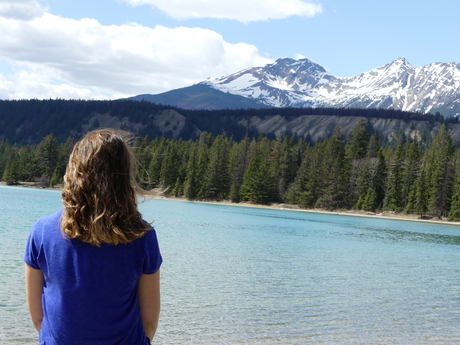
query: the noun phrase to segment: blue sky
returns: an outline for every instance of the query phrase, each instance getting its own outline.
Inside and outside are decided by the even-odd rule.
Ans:
[[[350,77],[404,57],[415,67],[437,62],[460,62],[460,47],[458,38],[460,31],[460,2],[456,0],[346,0],[77,0],[0,0],[0,99],[60,98],[71,99],[113,99],[145,93],[158,93],[190,85],[210,77],[218,77],[254,66],[261,66],[283,57],[306,57],[320,64],[335,76]]]

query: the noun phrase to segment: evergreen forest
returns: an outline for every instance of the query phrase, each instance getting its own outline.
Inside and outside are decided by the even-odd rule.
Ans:
[[[287,136],[270,139],[262,134],[255,138],[246,137],[238,141],[226,136],[203,132],[197,140],[176,140],[160,137],[150,140],[148,136],[136,139],[132,146],[138,162],[136,177],[140,186],[146,190],[161,189],[167,196],[184,197],[191,200],[246,202],[256,204],[283,203],[297,205],[302,208],[329,210],[361,210],[370,212],[391,211],[416,215],[427,218],[445,218],[455,221],[460,220],[460,150],[455,145],[446,126],[442,125],[431,141],[423,144],[417,139],[401,139],[394,145],[381,146],[376,135],[368,132],[366,120],[362,119],[348,137],[344,136],[340,127],[336,127],[332,136],[313,145],[300,139]],[[59,143],[54,134],[49,134],[37,145],[10,144],[6,141],[0,142],[0,176],[4,183],[11,185],[26,182],[42,186],[58,186],[62,181],[68,158],[75,141],[71,135],[65,142]]]

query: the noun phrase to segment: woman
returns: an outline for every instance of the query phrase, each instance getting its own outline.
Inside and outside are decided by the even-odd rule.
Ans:
[[[32,228],[27,244],[24,259],[28,308],[34,325],[39,332],[39,343],[49,345],[81,345],[98,344],[141,345],[150,343],[156,331],[160,309],[159,267],[162,261],[155,232],[149,224],[143,221],[137,207],[135,191],[136,185],[133,178],[133,154],[121,134],[109,129],[92,131],[76,144],[70,157],[65,176],[62,197],[64,209],[39,220]]]

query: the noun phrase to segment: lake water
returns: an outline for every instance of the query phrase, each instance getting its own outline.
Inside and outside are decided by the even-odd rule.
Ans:
[[[458,226],[301,212],[158,200],[149,200],[139,206],[145,219],[154,221],[164,261],[162,268],[162,311],[159,328],[154,343],[159,344],[460,344],[460,230]],[[35,220],[60,208],[60,193],[56,191],[38,190],[0,186],[0,344],[36,344],[36,333],[29,319],[24,296],[22,254],[29,229]]]

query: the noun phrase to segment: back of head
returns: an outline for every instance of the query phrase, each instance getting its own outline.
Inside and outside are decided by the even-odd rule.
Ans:
[[[103,129],[90,132],[80,141],[76,143],[71,154],[64,179],[64,185],[62,196],[64,210],[61,222],[61,229],[71,239],[76,239],[99,246],[103,243],[117,244],[122,243],[128,243],[142,236],[149,227],[142,220],[137,208],[133,170],[134,159],[124,133],[115,131],[111,129]]]

